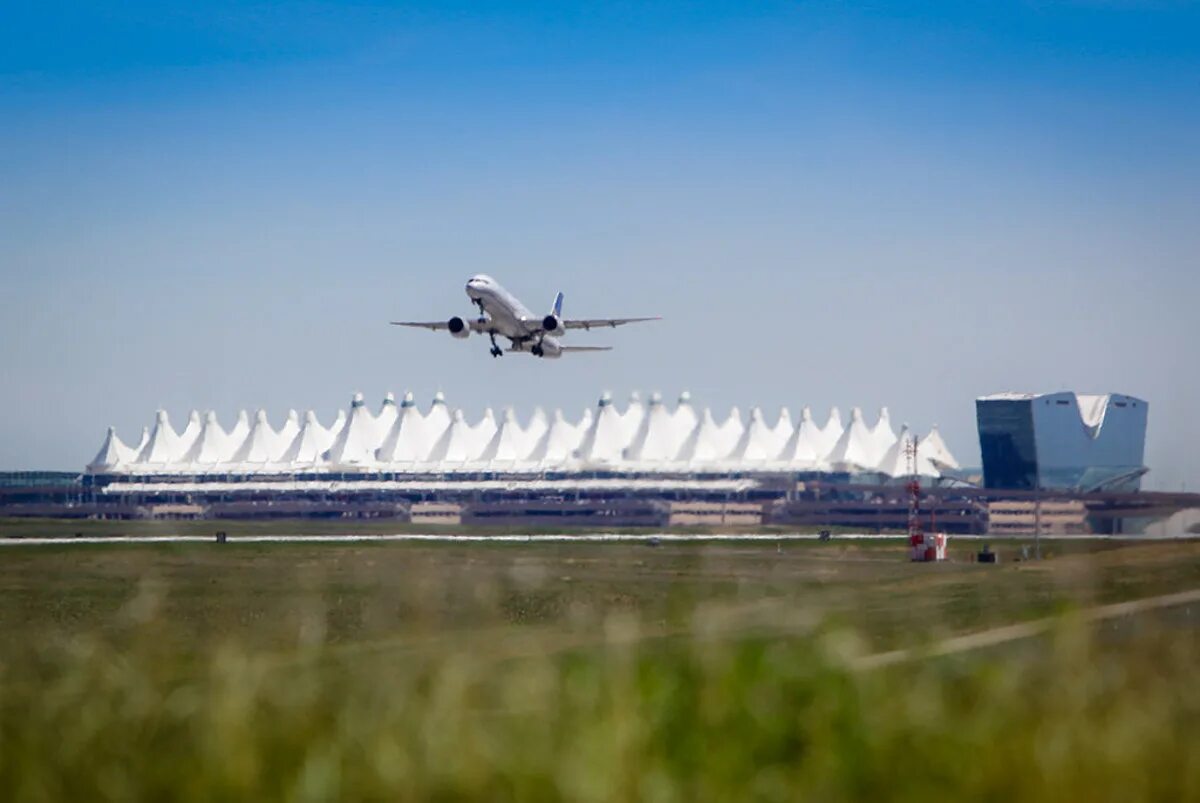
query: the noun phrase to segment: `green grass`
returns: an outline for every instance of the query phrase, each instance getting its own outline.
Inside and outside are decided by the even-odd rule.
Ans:
[[[1072,612],[1093,605],[1200,587],[1200,543],[1106,545],[1071,542],[1057,558],[1040,563],[909,565],[897,543],[646,545],[630,544],[229,544],[9,547],[0,555],[0,788],[14,800],[450,800],[782,800],[815,799],[1178,800],[1200,798],[1200,686],[1193,681],[1200,649],[1193,610],[1184,608],[1085,627]],[[1051,636],[864,672],[860,656],[1051,614],[1063,617]]]

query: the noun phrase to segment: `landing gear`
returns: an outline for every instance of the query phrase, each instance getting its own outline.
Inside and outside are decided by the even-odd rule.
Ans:
[[[491,343],[491,348],[490,353],[495,358],[503,356],[503,351],[496,342],[495,336],[495,332],[489,332],[489,336]]]
[[[535,356],[540,358],[544,356],[544,350],[540,344],[531,347],[531,353]]]

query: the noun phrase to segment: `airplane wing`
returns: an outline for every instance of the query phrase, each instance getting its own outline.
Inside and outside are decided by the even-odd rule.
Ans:
[[[390,321],[390,325],[429,329],[432,331],[444,331],[449,329],[449,321],[426,322],[404,321]],[[476,319],[467,319],[463,321],[472,331],[477,333],[485,331],[485,325]]]
[[[589,330],[595,328],[616,327],[622,325],[641,322],[661,320],[659,316],[653,317],[621,318],[597,319],[588,319],[566,320],[562,321],[563,328],[568,330],[575,329]]]

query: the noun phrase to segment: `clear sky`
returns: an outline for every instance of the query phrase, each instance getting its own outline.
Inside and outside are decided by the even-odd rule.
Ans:
[[[1200,6],[1168,2],[885,3],[590,3],[584,4],[68,3],[15,1],[0,5],[0,468],[82,468],[112,423],[131,442],[160,405],[180,424],[191,407],[215,409],[228,424],[238,408],[315,408],[326,420],[359,389],[376,403],[388,389],[427,399],[438,389],[476,415],[487,405],[588,407],[602,390],[691,390],[699,403],[827,408],[889,404],[895,424],[938,425],[964,463],[978,461],[973,397],[998,390],[1122,391],[1150,400],[1149,486],[1200,489]],[[538,310],[563,289],[568,316],[663,314],[665,322],[572,338],[617,350],[558,362],[489,357],[484,342],[387,327],[386,320],[469,313],[462,285],[473,272],[490,272]]]

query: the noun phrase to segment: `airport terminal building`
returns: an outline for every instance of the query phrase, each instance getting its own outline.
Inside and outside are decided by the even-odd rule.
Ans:
[[[985,487],[991,489],[1034,490],[1063,490],[1081,492],[1139,490],[1141,477],[1145,474],[1144,451],[1149,403],[1137,398],[1120,394],[1090,395],[1067,392],[1043,394],[1005,393],[977,398],[976,409]]]
[[[906,426],[894,430],[886,408],[870,421],[855,407],[844,422],[836,408],[818,420],[810,410],[715,414],[683,394],[673,403],[656,394],[618,404],[608,394],[580,414],[505,411],[469,417],[438,394],[428,406],[417,406],[410,393],[370,409],[360,395],[328,425],[312,413],[289,413],[275,426],[264,411],[240,414],[228,428],[211,412],[193,412],[178,430],[162,410],[134,443],[110,430],[83,475],[0,477],[0,513],[7,516],[120,519],[380,518],[422,527],[428,525],[608,530],[617,527],[845,527],[857,532],[901,532],[908,526],[911,476],[921,476],[921,510],[930,526],[947,533],[1116,532],[1199,503],[1195,495],[1139,492],[1147,404],[1130,396],[1004,394],[976,400],[986,483],[975,470],[960,468],[935,428],[918,440]]]
[[[645,475],[686,477],[805,473],[866,475],[890,480],[915,473],[931,479],[960,467],[935,428],[921,439],[915,462],[910,465],[909,452],[916,436],[906,428],[895,432],[886,407],[872,424],[854,407],[845,424],[837,407],[820,423],[806,406],[795,419],[786,407],[773,416],[754,406],[745,416],[736,408],[723,415],[695,407],[685,391],[673,405],[654,394],[645,402],[636,394],[620,409],[606,393],[594,408],[573,416],[536,410],[523,417],[510,408],[497,415],[488,409],[475,421],[448,405],[441,393],[422,411],[409,393],[398,403],[390,393],[376,412],[368,408],[361,394],[326,427],[311,410],[302,416],[291,410],[277,428],[262,409],[252,416],[245,412],[226,430],[213,412],[192,412],[182,430],[174,428],[166,412],[160,410],[135,445],[127,445],[111,428],[86,472],[98,485],[180,481],[229,483],[279,480],[396,481],[417,477],[471,482],[500,476],[531,479]]]

